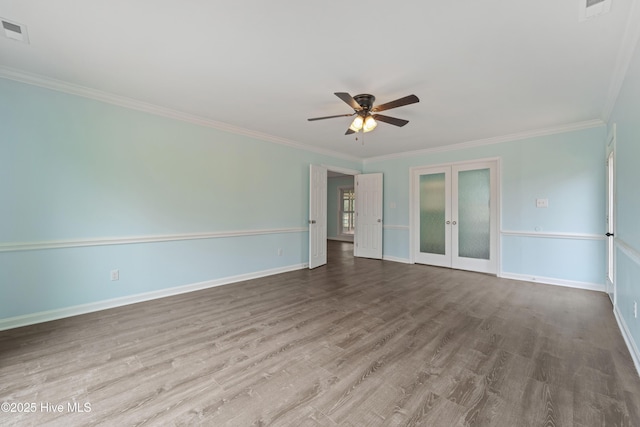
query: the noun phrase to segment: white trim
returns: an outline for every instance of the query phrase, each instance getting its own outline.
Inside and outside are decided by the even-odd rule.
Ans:
[[[507,279],[537,283],[541,283],[550,285],[567,287],[602,292],[606,291],[604,284],[574,281],[562,279],[539,276],[520,274],[514,273],[502,272],[499,277]]]
[[[603,235],[595,234],[578,233],[558,232],[535,232],[523,231],[507,230],[503,230],[499,232],[505,236],[513,236],[526,237],[543,238],[564,239],[587,240],[604,240],[607,238]]]
[[[139,294],[68,307],[8,318],[0,319],[0,331],[40,323],[123,306],[137,303],[210,288],[259,278],[307,268],[308,264],[297,264],[217,279],[175,287]]]
[[[608,233],[612,233],[615,237],[617,220],[616,216],[617,208],[617,198],[615,168],[617,162],[616,157],[617,124],[612,122],[607,138],[607,143],[605,161],[606,208],[605,213],[606,217],[605,230]],[[607,237],[606,246],[606,270],[605,281],[608,294],[614,306],[617,304],[616,278],[616,261],[615,238],[610,241]]]
[[[640,252],[639,252],[624,241],[618,238],[614,238],[615,245],[618,248],[634,262],[640,266]]]
[[[367,158],[362,158],[338,152],[304,144],[284,138],[247,129],[199,116],[125,97],[51,78],[4,66],[0,66],[0,78],[11,80],[26,84],[86,98],[163,117],[253,138],[307,151],[362,163],[415,156],[463,149],[506,142],[591,128],[605,125],[604,121],[600,119],[571,123],[554,127],[528,131],[470,141],[438,147]],[[358,174],[362,172],[349,169],[344,169],[351,172],[341,172],[348,174]],[[339,172],[340,168],[328,167],[328,169]],[[628,64],[624,68],[623,79],[627,69]]]
[[[106,103],[133,110],[139,111],[200,126],[212,128],[222,131],[283,145],[307,151],[339,158],[351,161],[359,161],[363,159],[338,152],[304,144],[284,138],[247,129],[221,122],[208,118],[186,113],[176,110],[86,87],[4,66],[0,66],[0,78],[11,80],[68,94],[82,97]]]
[[[499,136],[476,140],[426,149],[373,157],[363,159],[363,165],[375,161],[421,156],[441,152],[453,151],[476,147],[496,144],[537,137],[587,129],[607,125],[602,119],[594,119],[594,120],[572,123],[554,127]]]
[[[458,165],[462,166],[467,164],[471,164],[493,162],[501,161],[501,157],[484,157],[486,158],[471,159],[459,161],[434,164],[429,164],[414,166],[409,167],[410,174],[417,170],[434,168],[447,167],[454,165]]]
[[[232,231],[160,235],[139,236],[127,237],[114,237],[86,239],[31,242],[4,243],[0,245],[0,252],[10,252],[36,250],[81,247],[117,245],[144,243],[166,242],[171,241],[190,240],[237,237],[273,234],[295,233],[308,231],[308,227],[299,227],[295,228],[288,228]]]
[[[615,152],[616,141],[617,137],[617,123],[613,122],[615,123],[612,123],[607,137],[607,147],[610,147],[610,150]]]
[[[353,176],[361,174],[362,172],[358,170],[340,167],[328,165],[326,164],[322,164],[320,165],[324,167],[329,171],[340,173],[346,175],[353,175]],[[359,162],[362,159],[358,159]]]
[[[633,1],[631,6],[622,40],[617,55],[615,66],[608,89],[607,96],[602,112],[603,121],[608,121],[612,113],[616,103],[633,57],[633,54],[640,38],[640,25],[637,24],[640,22],[640,8],[637,1]]]
[[[383,225],[384,230],[385,229],[398,230],[410,230],[410,227],[407,225]]]
[[[640,352],[631,334],[625,321],[623,316],[621,315],[617,306],[615,306],[613,310],[615,318],[617,322],[623,338],[626,344],[635,367],[638,374],[640,377]]]
[[[410,260],[406,258],[402,258],[388,255],[383,255],[383,257],[382,259],[386,261],[396,262],[406,264],[411,264]]]
[[[502,235],[500,232],[502,229],[503,196],[502,189],[502,157],[498,157],[496,160],[497,166],[496,174],[497,186],[498,203],[497,210],[497,224],[498,234],[496,244],[496,250],[499,255],[497,258],[496,263],[497,271],[498,273],[502,271]]]

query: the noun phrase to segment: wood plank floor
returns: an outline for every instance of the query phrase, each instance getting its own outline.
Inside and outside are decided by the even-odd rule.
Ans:
[[[0,332],[0,403],[8,402],[14,410],[35,402],[35,413],[0,413],[0,425],[75,425],[359,426],[640,426],[640,382],[618,328],[606,295],[601,293],[505,280],[481,274],[432,267],[352,258],[350,244],[330,242],[329,265],[311,271],[303,270],[8,331]],[[70,412],[69,404],[83,411]]]

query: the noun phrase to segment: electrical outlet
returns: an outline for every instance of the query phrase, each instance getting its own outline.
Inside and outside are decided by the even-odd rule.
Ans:
[[[278,248],[277,253],[278,256],[282,256],[283,254],[283,250],[282,248]]]
[[[110,275],[110,280],[113,281],[118,281],[119,279],[119,270],[115,269],[117,270],[111,270]]]
[[[544,198],[545,199],[540,198],[542,199],[536,199],[536,207],[539,208],[548,208],[548,199]]]

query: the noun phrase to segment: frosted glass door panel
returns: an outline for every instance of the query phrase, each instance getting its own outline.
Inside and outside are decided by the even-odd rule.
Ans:
[[[444,255],[446,248],[445,240],[446,236],[445,223],[446,194],[445,191],[445,173],[436,173],[438,174],[420,175],[420,182],[420,252],[427,253]]]
[[[491,230],[490,223],[491,216],[490,205],[491,198],[490,169],[482,169],[459,171],[458,177],[458,256],[463,257],[490,260],[490,234]]]
[[[412,206],[412,214],[414,219],[416,234],[412,242],[415,262],[432,265],[445,266],[451,267],[451,167],[435,167],[416,169],[412,177],[412,198],[414,202]]]

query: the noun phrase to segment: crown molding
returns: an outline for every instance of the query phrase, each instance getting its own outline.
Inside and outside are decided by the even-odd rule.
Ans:
[[[510,134],[470,141],[444,146],[387,155],[365,158],[362,162],[366,164],[375,161],[379,161],[418,156],[442,152],[453,151],[502,143],[531,138],[587,129],[607,125],[602,119],[595,119],[586,121],[573,123],[547,128]]]
[[[284,138],[247,129],[226,123],[145,102],[51,78],[4,66],[0,66],[0,78],[11,80],[18,82],[106,103],[129,109],[143,112],[192,124],[252,138],[306,151],[352,161],[362,162],[362,158],[348,155],[334,151],[310,146]]]
[[[470,141],[444,146],[366,158],[357,157],[334,151],[306,145],[295,141],[243,128],[226,123],[133,99],[51,78],[4,66],[0,66],[0,78],[11,80],[26,84],[94,100],[129,109],[143,112],[200,126],[207,127],[222,131],[310,152],[350,161],[360,162],[364,165],[371,162],[458,150],[560,133],[602,126],[606,124],[603,120],[598,119],[567,124],[549,128],[529,131]],[[628,32],[640,32],[628,27]]]
[[[635,51],[637,45],[640,38],[640,6],[638,6],[638,1],[633,1],[632,3],[625,30],[617,55],[615,67],[612,75],[606,100],[602,113],[603,121],[608,122],[615,106]]]

